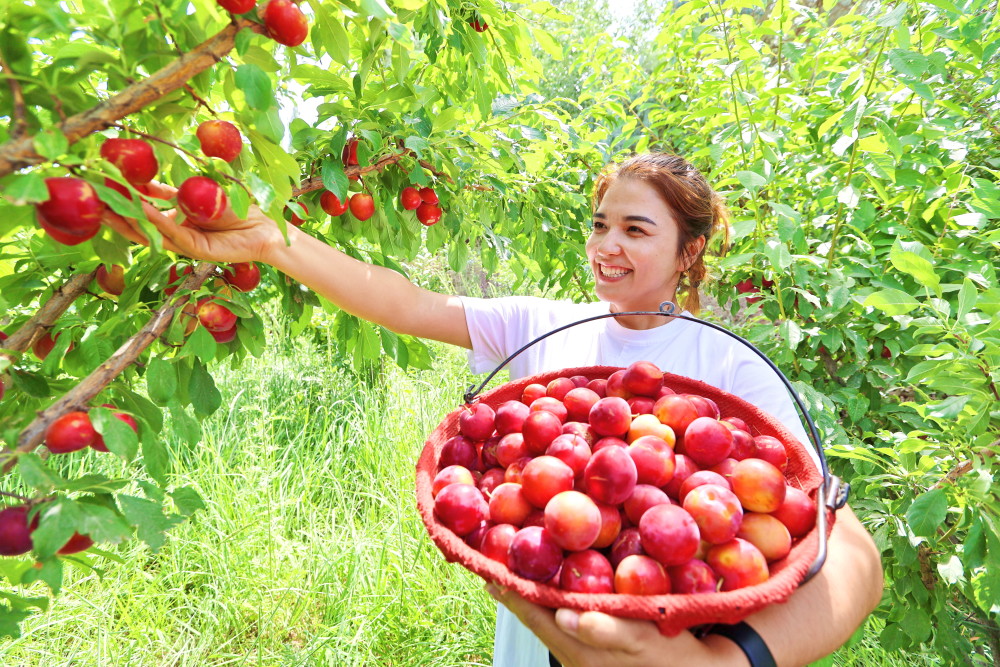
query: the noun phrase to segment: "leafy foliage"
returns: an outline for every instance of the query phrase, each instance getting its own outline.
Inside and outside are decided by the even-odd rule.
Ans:
[[[606,133],[608,155],[622,148],[671,150],[696,160],[727,195],[734,213],[733,247],[714,267],[721,278],[713,292],[745,334],[790,374],[820,422],[838,473],[853,484],[853,504],[874,531],[888,576],[882,643],[891,650],[930,644],[949,661],[990,663],[1000,649],[996,579],[1000,566],[995,454],[1000,446],[998,290],[1000,100],[996,6],[987,2],[858,5],[847,12],[791,3],[691,2],[666,9],[650,47],[660,55],[650,67],[628,47],[594,41],[602,63],[622,63],[613,70],[614,91],[603,85],[608,71],[577,64],[592,101],[586,110],[592,124]],[[755,306],[737,296],[735,285],[749,277],[759,288]]]

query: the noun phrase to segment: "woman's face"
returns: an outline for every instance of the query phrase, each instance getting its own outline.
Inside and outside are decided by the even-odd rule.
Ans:
[[[674,299],[680,273],[690,264],[678,258],[679,229],[673,213],[654,188],[641,180],[618,178],[607,190],[593,217],[593,230],[586,244],[587,257],[596,280],[596,293],[599,299],[612,303],[612,312],[656,310],[662,301]]]

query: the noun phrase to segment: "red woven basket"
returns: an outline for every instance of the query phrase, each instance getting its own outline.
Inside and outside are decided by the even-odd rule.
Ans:
[[[416,492],[418,509],[430,536],[449,562],[456,562],[488,581],[514,591],[528,600],[546,607],[601,611],[616,616],[655,621],[664,635],[675,635],[682,630],[710,623],[735,623],[768,605],[785,601],[801,583],[815,563],[833,524],[834,513],[827,508],[820,492],[823,476],[809,452],[777,419],[742,399],[705,383],[665,372],[664,383],[678,393],[698,394],[715,400],[723,417],[735,416],[745,420],[754,435],[771,435],[785,444],[789,459],[785,476],[790,484],[805,491],[823,508],[827,519],[818,523],[807,535],[796,541],[787,557],[769,565],[771,577],[764,583],[732,591],[700,594],[638,596],[618,594],[587,594],[570,592],[519,577],[501,564],[481,554],[437,520],[433,511],[432,483],[438,469],[438,462],[443,444],[458,433],[460,407],[448,414],[429,436],[416,468]],[[524,387],[531,383],[546,384],[555,377],[582,375],[591,379],[607,377],[619,367],[592,366],[545,373],[506,383],[479,396],[479,400],[495,408],[507,400],[520,399]],[[820,531],[825,528],[826,534],[821,541]]]

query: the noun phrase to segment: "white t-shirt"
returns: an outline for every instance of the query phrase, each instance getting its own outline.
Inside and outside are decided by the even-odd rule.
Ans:
[[[742,343],[712,328],[685,320],[664,318],[665,324],[648,330],[627,329],[610,317],[568,328],[543,340],[524,351],[508,364],[511,379],[564,368],[596,365],[625,366],[640,360],[650,361],[664,371],[696,379],[741,397],[775,416],[803,443],[809,443],[793,402],[780,379],[766,363]],[[512,353],[537,337],[572,322],[609,312],[609,303],[603,302],[581,304],[530,297],[510,297],[487,299],[465,297],[463,304],[473,347],[469,353],[470,367],[476,374],[492,371]],[[548,667],[548,649],[502,605],[498,605],[493,667]]]

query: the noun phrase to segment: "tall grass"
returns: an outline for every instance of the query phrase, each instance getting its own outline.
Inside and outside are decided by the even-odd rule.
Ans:
[[[121,562],[98,556],[91,558],[104,575],[74,570],[53,609],[27,623],[23,637],[0,647],[0,664],[7,665],[438,665],[486,665],[491,661],[494,605],[475,576],[445,563],[428,538],[414,506],[414,467],[425,437],[445,413],[457,404],[468,380],[460,352],[444,350],[434,372],[387,372],[385,389],[368,387],[303,340],[291,345],[279,342],[263,357],[235,370],[220,369],[217,377],[226,397],[223,409],[205,422],[202,441],[191,445],[165,433],[180,462],[176,483],[193,486],[207,501],[207,509],[174,530],[158,554],[137,543],[114,552]]]
[[[86,557],[99,572],[80,567],[69,569],[64,593],[49,611],[26,622],[23,637],[0,645],[0,664],[7,666],[138,666],[305,665],[453,666],[490,664],[495,608],[476,576],[445,562],[427,536],[414,504],[414,466],[426,435],[459,400],[470,379],[461,351],[438,346],[435,370],[403,372],[390,366],[369,385],[340,367],[323,345],[276,335],[266,354],[237,369],[219,368],[217,378],[226,398],[223,409],[204,422],[201,442],[182,442],[168,428],[165,437],[177,456],[176,483],[193,486],[206,500],[207,508],[173,530],[170,539],[156,554],[140,542]],[[827,665],[914,665],[917,660],[885,655],[870,634],[823,663]]]

